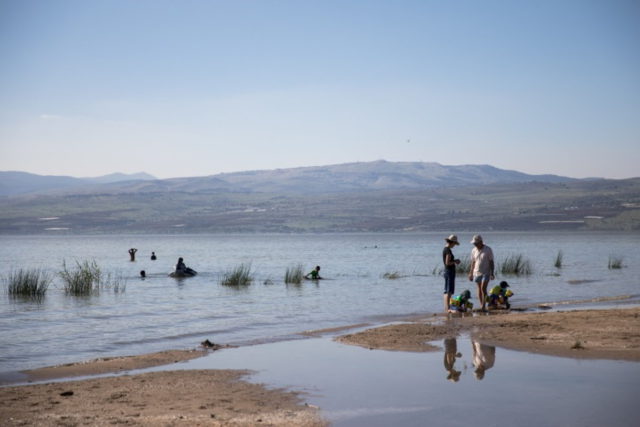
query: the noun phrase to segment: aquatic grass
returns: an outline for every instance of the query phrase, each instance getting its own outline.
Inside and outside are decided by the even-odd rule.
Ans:
[[[223,274],[220,284],[225,286],[236,287],[240,287],[247,286],[251,284],[253,280],[251,273],[251,264],[241,264],[233,269]]]
[[[5,280],[7,291],[10,296],[15,297],[21,297],[38,299],[44,297],[49,286],[53,279],[52,275],[49,273],[39,269],[19,269],[10,273]]]
[[[466,274],[470,271],[471,261],[469,256],[465,256],[459,259],[460,263],[456,265],[456,274]],[[441,276],[444,272],[444,266],[441,264],[437,264],[432,270],[432,275],[437,276]]]
[[[610,255],[609,257],[608,264],[608,269],[619,269],[623,268],[623,259],[622,257]]]
[[[471,260],[469,256],[465,256],[461,258],[460,259],[460,263],[456,265],[456,273],[462,274],[465,273],[465,274],[470,272],[469,271],[471,266]]]
[[[297,265],[293,266],[287,268],[285,274],[284,280],[286,284],[301,284],[304,278],[303,267],[301,263]]]
[[[125,276],[121,273],[114,274],[108,273],[106,279],[100,280],[99,285],[100,289],[107,289],[111,290],[115,293],[124,293],[126,289],[127,282]]]
[[[554,266],[557,268],[562,268],[563,260],[563,254],[562,250],[559,250],[557,254],[555,259]]]
[[[401,278],[407,276],[403,276],[400,272],[396,271],[392,271],[394,272],[387,272],[382,275],[382,277],[389,280],[393,280]]]
[[[78,296],[83,296],[90,295],[98,291],[102,277],[102,273],[100,268],[94,260],[90,261],[86,260],[81,262],[77,261],[75,268],[69,268],[63,259],[63,269],[59,274],[62,280],[65,293],[69,295]]]
[[[500,263],[500,272],[505,275],[528,275],[532,274],[532,269],[529,260],[521,254],[515,254],[513,255],[508,255],[502,263]]]

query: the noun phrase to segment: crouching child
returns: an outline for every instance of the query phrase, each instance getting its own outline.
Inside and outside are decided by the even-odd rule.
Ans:
[[[449,311],[450,313],[463,312],[471,311],[473,304],[470,300],[471,294],[469,290],[465,290],[462,294],[451,297],[450,302]]]
[[[493,287],[489,293],[488,298],[488,307],[494,309],[499,308],[503,308],[509,309],[510,307],[509,298],[515,294],[509,289],[510,287],[506,281],[502,281],[499,285]]]

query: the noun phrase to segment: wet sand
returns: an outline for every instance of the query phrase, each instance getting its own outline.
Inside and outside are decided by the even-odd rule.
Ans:
[[[158,366],[168,365],[204,356],[209,353],[203,349],[201,350],[171,350],[135,356],[116,357],[95,359],[84,362],[74,363],[31,370],[24,372],[27,376],[29,381],[43,381],[62,378],[95,375],[110,373],[115,373]]]
[[[303,402],[302,396],[294,391],[276,390],[242,380],[247,371],[226,370],[156,371],[142,374],[0,388],[0,425],[20,425],[103,425],[122,424],[149,426],[154,425],[254,425],[315,426],[328,424],[320,417],[318,409]],[[499,312],[488,314],[433,316],[413,321],[374,328],[336,338],[340,342],[376,349],[399,351],[442,351],[427,342],[466,333],[484,343],[512,349],[565,357],[640,361],[640,307],[626,309],[586,310],[531,313]],[[170,351],[138,356],[103,359],[24,372],[33,380],[39,381],[96,374],[117,373],[139,368],[171,364],[201,356],[207,351]]]
[[[0,388],[0,424],[4,426],[73,426],[78,425],[105,426],[119,424],[138,426],[196,426],[247,425],[318,426],[327,425],[319,417],[316,408],[305,406],[297,394],[289,391],[268,389],[261,385],[249,383],[240,379],[249,372],[230,370],[196,370],[192,371],[166,371],[56,383]]]
[[[409,323],[389,325],[339,337],[338,341],[368,348],[395,351],[429,351],[435,349],[426,342],[454,336],[464,333],[483,343],[510,349],[563,357],[640,361],[640,307],[620,309],[586,310],[528,313],[498,311],[487,314],[479,313],[460,315],[436,316]]]

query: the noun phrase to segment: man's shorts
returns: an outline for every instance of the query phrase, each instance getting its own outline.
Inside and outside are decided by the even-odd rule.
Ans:
[[[478,285],[479,284],[483,282],[487,282],[488,283],[491,279],[491,275],[489,274],[479,274],[481,275],[476,275],[474,278],[474,283],[475,281]]]

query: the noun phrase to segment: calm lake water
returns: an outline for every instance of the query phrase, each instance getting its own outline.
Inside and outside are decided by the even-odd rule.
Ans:
[[[442,310],[442,278],[432,271],[441,264],[444,233],[416,234],[228,235],[0,236],[0,273],[3,277],[16,268],[41,268],[54,273],[61,271],[63,260],[72,265],[75,261],[95,260],[104,272],[126,278],[126,291],[117,293],[107,288],[91,297],[66,296],[57,276],[42,302],[16,300],[3,293],[0,297],[0,373],[107,356],[140,354],[169,349],[195,348],[205,339],[224,344],[281,341],[305,330],[327,328]],[[531,306],[542,302],[577,301],[615,295],[633,295],[632,302],[639,302],[640,234],[570,233],[509,233],[483,232],[486,244],[492,247],[498,262],[510,254],[522,254],[530,260],[534,273],[525,277],[497,277],[509,281],[515,294],[512,306]],[[234,289],[219,285],[221,275],[242,263],[251,264],[255,282],[246,289]],[[307,273],[316,265],[322,265],[322,277],[332,279],[285,286],[283,279],[286,268],[301,263]],[[167,276],[179,256],[200,274],[193,278],[177,280]],[[471,234],[459,234],[461,245],[453,251],[458,258],[469,254]],[[622,257],[625,268],[610,270],[607,266],[610,256]],[[471,289],[475,300],[475,293],[471,283],[459,276],[457,290]],[[558,269],[553,266],[558,249],[564,253],[563,267]],[[130,262],[128,251],[132,246],[138,249],[136,262]],[[403,277],[393,280],[385,279],[383,274],[397,272]],[[148,272],[145,281],[139,278],[140,269]],[[156,261],[149,260],[152,250],[159,256]]]
[[[327,338],[291,341],[219,351],[185,363],[172,365],[170,369],[253,369],[252,381],[305,392],[303,400],[320,407],[323,415],[336,427],[437,426],[517,426],[521,427],[560,426],[566,427],[637,426],[637,393],[640,376],[637,362],[568,359],[518,352],[475,343],[467,335],[445,342],[441,340],[431,343],[444,349],[454,348],[456,352],[455,362],[449,364],[444,351],[420,353],[379,351],[336,343]]]

